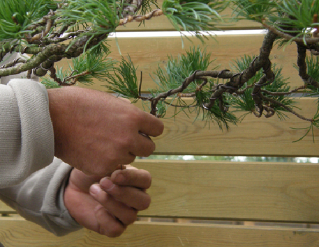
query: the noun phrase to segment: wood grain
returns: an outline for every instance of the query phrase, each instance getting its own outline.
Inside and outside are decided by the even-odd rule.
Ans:
[[[6,205],[6,204],[1,201],[0,202],[0,214],[7,214],[16,213],[16,211],[10,207]]]
[[[211,54],[211,60],[217,59],[211,65],[209,69],[212,69],[219,65],[218,70],[227,69],[232,69],[233,60],[238,59],[246,54],[251,56],[258,55],[263,39],[264,35],[260,34],[254,35],[223,35],[215,37],[215,39],[210,39],[203,45],[197,38],[190,38],[190,41],[184,38],[184,48],[180,37],[161,37],[117,38],[117,42],[114,38],[110,38],[108,43],[111,48],[111,53],[110,57],[117,60],[121,60],[121,55],[125,57],[129,54],[136,67],[138,67],[137,73],[139,82],[141,70],[143,74],[142,92],[146,92],[157,87],[156,83],[152,80],[153,74],[159,66],[164,66],[167,60],[168,55],[175,57],[181,54],[185,54],[192,46],[206,48],[207,52]],[[298,71],[293,66],[297,59],[296,46],[293,44],[286,47],[285,50],[274,48],[271,54],[271,61],[284,69],[282,72],[285,78],[290,78],[289,81],[292,88],[302,85],[304,84],[298,75]],[[107,83],[95,80],[93,85],[88,87],[103,91],[108,90],[103,86]],[[65,59],[56,64],[60,67],[63,66],[67,69],[69,61]],[[121,54],[117,48],[116,41],[120,48]]]
[[[197,247],[205,247],[209,246],[220,247],[301,247],[315,247],[319,245],[319,233],[317,230],[293,228],[283,228],[257,227],[253,228],[241,226],[226,226],[202,224],[193,224],[153,223],[141,222],[129,227],[127,231],[120,237],[114,239],[99,235],[93,232],[86,230],[81,230],[63,237],[56,237],[35,224],[21,220],[10,220],[5,221],[0,221],[0,242],[6,247],[23,247],[27,246],[38,247],[48,246],[53,247],[76,247],[89,246],[100,247],[104,246],[121,247],[139,247],[143,246],[148,247],[176,247],[180,246]]]
[[[318,155],[318,141],[319,131],[315,127],[314,132],[315,143],[311,134],[305,137],[302,141],[294,142],[305,134],[307,130],[291,128],[300,128],[309,127],[309,123],[296,117],[293,115],[289,115],[289,119],[282,121],[275,116],[271,118],[257,118],[252,114],[248,115],[243,121],[236,126],[232,124],[228,131],[219,129],[217,125],[211,122],[210,126],[204,121],[198,120],[194,121],[195,117],[194,113],[187,115],[183,113],[179,113],[174,119],[174,110],[172,106],[163,120],[165,126],[164,133],[159,137],[154,139],[156,146],[155,154],[179,154],[210,155],[237,156],[266,156],[317,157]],[[316,100],[307,98],[305,99],[300,99],[298,106],[302,109],[305,116],[311,118],[316,111]]]
[[[319,179],[319,164],[279,163],[212,162],[196,161],[169,161],[137,160],[133,165],[139,168],[148,170],[152,174],[153,182],[149,192],[152,198],[152,204],[148,210],[140,212],[140,216],[149,217],[199,218],[234,221],[244,220],[249,221],[273,221],[290,222],[319,223]],[[1,212],[11,213],[14,211],[7,208]]]
[[[153,182],[149,192],[152,198],[152,203],[148,210],[140,212],[140,216],[161,217],[182,217],[209,218],[236,221],[236,220],[261,221],[304,222],[319,223],[319,164],[281,163],[271,163],[263,162],[259,163],[184,161],[165,161],[143,160],[133,164],[139,168],[148,170],[152,174]]]

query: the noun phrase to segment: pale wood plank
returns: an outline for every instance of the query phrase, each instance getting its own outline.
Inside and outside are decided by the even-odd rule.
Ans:
[[[258,163],[233,162],[171,161],[142,160],[133,164],[139,168],[148,170],[152,174],[153,182],[149,192],[152,198],[151,207],[145,211],[140,212],[140,216],[181,217],[200,217],[235,221],[239,220],[256,221],[314,222],[319,224],[319,164],[283,163],[268,163],[264,162]]]
[[[129,227],[121,237],[113,239],[102,236],[90,231],[82,230],[63,237],[56,237],[33,223],[20,220],[15,221],[0,221],[0,242],[7,247],[19,247],[30,246],[34,247],[51,246],[67,247],[92,246],[96,247],[109,246],[123,246],[138,247],[142,246],[163,247],[190,246],[205,247],[209,246],[220,247],[227,247],[231,246],[242,247],[314,247],[319,245],[319,234],[318,230],[294,228],[249,227],[241,226],[228,226],[201,224],[152,223],[142,222]]]
[[[212,69],[220,64],[219,69],[231,69],[231,65],[232,61],[239,58],[245,54],[250,55],[258,55],[263,39],[264,35],[260,34],[258,35],[222,35],[208,41],[203,46],[197,38],[190,38],[191,42],[184,38],[184,49],[180,37],[166,37],[154,38],[148,37],[142,38],[119,38],[117,39],[122,55],[126,57],[129,54],[136,67],[138,67],[138,79],[142,70],[143,78],[142,91],[144,92],[157,87],[152,78],[153,73],[155,72],[159,65],[164,65],[167,60],[168,55],[175,57],[188,51],[190,47],[195,46],[206,47],[208,53],[212,53],[211,58],[216,60],[209,69]],[[271,61],[283,67],[283,75],[288,78],[293,88],[304,84],[298,75],[298,71],[293,66],[297,59],[296,46],[293,44],[284,48],[286,50],[274,48],[271,54]],[[118,49],[114,38],[110,38],[109,43],[111,47],[111,57],[117,60],[121,60],[121,56]],[[107,83],[95,80],[93,85],[88,87],[98,90],[106,91],[105,84]],[[68,60],[65,59],[56,64],[68,68]],[[87,87],[81,84],[79,86]]]
[[[318,147],[317,142],[313,142],[311,133],[301,141],[295,142],[306,133],[306,130],[290,128],[298,128],[309,127],[309,123],[299,119],[292,114],[286,121],[281,121],[275,116],[271,118],[257,118],[252,114],[247,116],[238,126],[232,125],[229,130],[220,130],[216,124],[212,123],[209,128],[205,121],[198,120],[194,121],[195,115],[190,113],[188,117],[185,113],[180,113],[174,118],[170,118],[173,114],[173,107],[171,107],[163,120],[165,127],[164,132],[159,138],[154,138],[156,145],[156,154],[180,154],[211,155],[238,156],[280,156],[303,157],[309,156],[318,157]],[[300,99],[300,104],[296,105],[303,110],[302,114],[310,118],[316,113],[316,99]],[[318,129],[314,129],[315,140],[318,141],[319,132]]]
[[[10,207],[6,205],[6,204],[1,201],[0,202],[0,214],[9,214],[16,213],[16,211]]]

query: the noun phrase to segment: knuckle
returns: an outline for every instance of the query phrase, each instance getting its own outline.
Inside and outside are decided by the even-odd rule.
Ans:
[[[137,108],[133,108],[136,110],[132,110],[130,116],[129,115],[130,121],[130,123],[134,125],[138,123],[139,123],[142,118],[142,115],[139,109]]]
[[[130,148],[132,142],[132,138],[130,136],[126,135],[124,136],[118,140],[118,142],[119,150],[123,149],[125,150],[129,149],[129,146]]]

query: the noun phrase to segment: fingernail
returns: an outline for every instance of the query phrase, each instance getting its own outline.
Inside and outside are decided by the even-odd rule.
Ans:
[[[90,193],[94,195],[98,194],[101,190],[100,186],[96,184],[93,184],[90,188]]]
[[[100,184],[103,189],[107,191],[109,191],[113,189],[115,185],[116,184],[113,184],[111,180],[108,178],[103,178],[102,180],[101,178]]]

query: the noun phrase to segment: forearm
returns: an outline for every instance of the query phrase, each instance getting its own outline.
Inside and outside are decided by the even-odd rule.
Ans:
[[[15,186],[3,189],[0,189],[0,199],[16,210],[21,215],[30,221],[35,222],[56,235],[64,235],[81,228],[70,215],[64,204],[63,198],[65,186],[66,186],[72,168],[58,159],[54,159],[53,163],[45,168],[34,173],[21,183]]]
[[[7,85],[0,85],[0,124],[1,128],[0,133],[0,188],[15,185],[22,181],[34,172],[51,163],[54,156],[54,142],[53,129],[50,117],[48,103],[48,97],[45,87],[31,80],[14,79]]]

